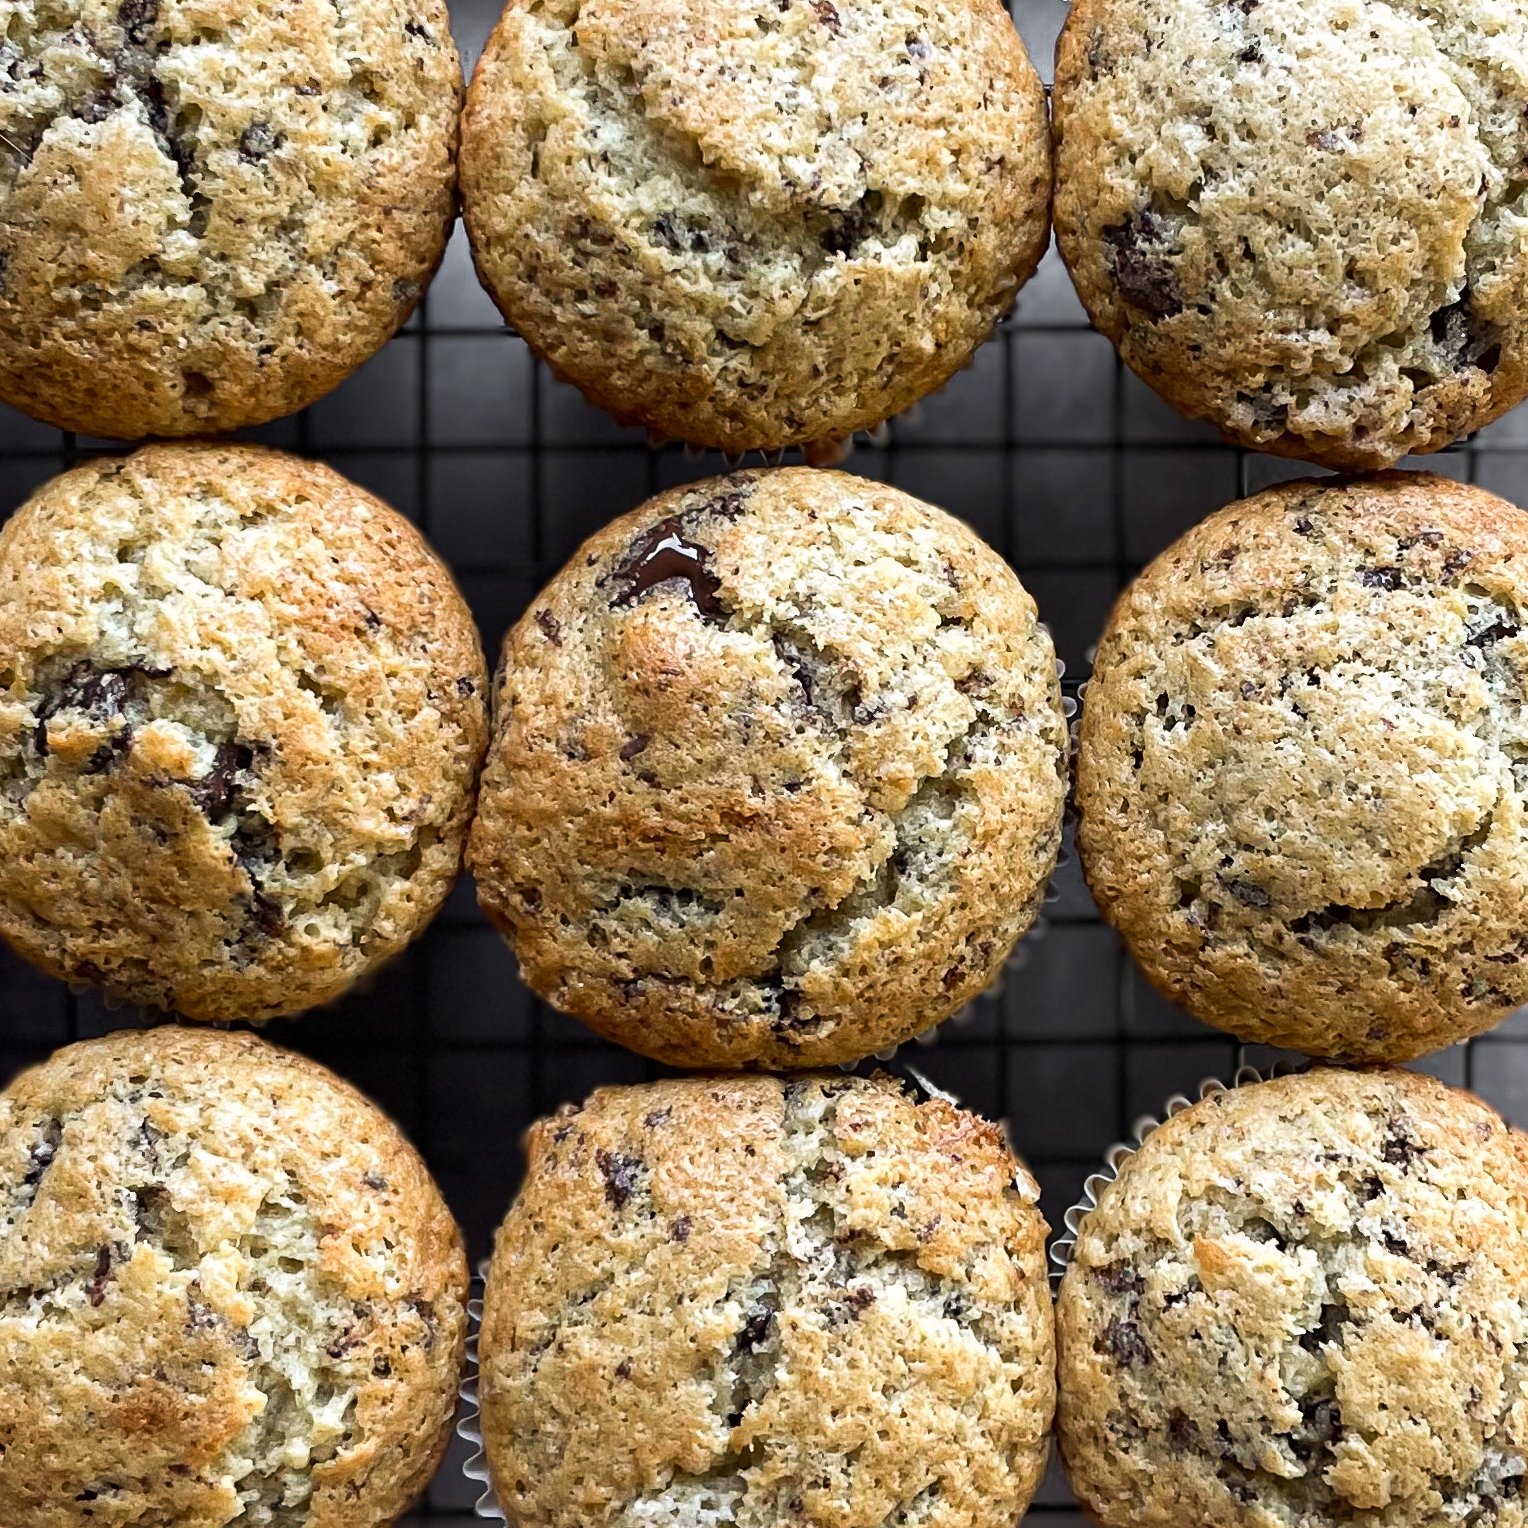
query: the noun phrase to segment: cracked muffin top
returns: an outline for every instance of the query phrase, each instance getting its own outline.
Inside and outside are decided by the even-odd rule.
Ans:
[[[15,1528],[122,1528],[151,1522],[190,1528],[373,1528],[393,1521],[425,1487],[446,1446],[464,1352],[468,1276],[460,1234],[422,1162],[390,1120],[331,1072],[249,1036],[168,1028],[120,1034],[69,1047],[15,1080],[0,1097],[0,1518]]]
[[[442,254],[453,210],[460,67],[439,0],[19,0],[8,7],[0,55],[0,398],[48,422],[81,433],[129,438],[214,433],[286,415],[314,401],[375,352],[411,312]]]
[[[1078,0],[1059,43],[1054,102],[1057,157],[1056,227],[1061,250],[1095,325],[1114,340],[1127,363],[1173,404],[1247,446],[1341,467],[1383,468],[1409,452],[1435,451],[1495,418],[1528,394],[1528,250],[1519,231],[1528,211],[1528,9],[1484,0]]]
[[[1035,913],[1057,855],[1064,793],[1066,733],[1051,642],[1013,571],[960,522],[893,489],[838,473],[785,469],[709,480],[661,495],[592,537],[508,635],[495,695],[496,726],[468,854],[483,905],[512,938],[528,983],[552,1002],[628,1047],[679,1065],[805,1065],[859,1059],[943,1020],[987,986]]]
[[[462,180],[465,216],[483,284],[533,349],[598,405],[664,436],[735,452],[800,445],[822,451],[904,409],[963,367],[1037,265],[1048,238],[1050,156],[1043,89],[1000,0],[573,0],[510,0],[477,68],[463,121]]]
[[[1242,1038],[1350,1060],[1405,1060],[1485,1030],[1528,999],[1528,630],[1528,523],[1520,510],[1483,491],[1421,473],[1392,473],[1368,479],[1292,482],[1220,510],[1162,554],[1121,597],[1102,639],[1084,704],[1077,766],[1078,842],[1091,891],[1159,990],[1198,1017]]]
[[[1523,1137],[1473,1096],[1411,1072],[1319,1070],[1211,1095],[1153,1132],[1083,1220],[1058,1301],[1061,1450],[1075,1491],[1103,1528],[1176,1528],[1198,1522],[1225,1528],[1445,1528],[1466,1523],[1518,1528],[1528,1520],[1524,1475],[1528,1427],[1528,1168]]]
[[[694,1078],[600,1091],[531,1129],[527,1183],[500,1232],[487,1288],[480,1346],[483,1441],[497,1497],[519,1528],[632,1528],[653,1523],[716,1528],[935,1528],[1009,1528],[1024,1512],[1044,1467],[1054,1395],[1052,1314],[1036,1185],[993,1126],[938,1097],[919,1102],[890,1077]]]
[[[446,571],[404,518],[328,469],[261,448],[163,445],[80,467],[48,483],[0,530],[0,935],[52,975],[101,986],[115,998],[209,1020],[270,1018],[328,1001],[423,928],[456,878],[486,734],[486,670],[471,618]]]

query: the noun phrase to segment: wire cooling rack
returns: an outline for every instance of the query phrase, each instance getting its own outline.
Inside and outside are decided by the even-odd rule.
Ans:
[[[1074,693],[1115,593],[1152,554],[1216,506],[1307,468],[1224,446],[1209,429],[1181,420],[1121,367],[1108,343],[1091,331],[1053,250],[1009,321],[947,388],[852,454],[848,470],[888,481],[957,513],[1013,562],[1051,628]],[[662,487],[724,470],[719,458],[649,450],[640,432],[620,429],[535,365],[478,288],[459,229],[439,277],[410,326],[341,389],[299,417],[251,433],[253,438],[323,458],[415,519],[456,572],[492,656],[507,627],[586,535]],[[530,1119],[605,1082],[639,1081],[658,1072],[533,1000],[519,983],[509,951],[481,917],[465,880],[433,927],[412,949],[331,1010],[268,1027],[267,1035],[332,1065],[388,1108],[426,1155],[480,1259],[520,1179],[520,1135]],[[1025,940],[1001,987],[910,1059],[970,1107],[1007,1121],[1014,1144],[1038,1174],[1052,1226],[1129,1123],[1209,1075],[1230,1076],[1244,1053],[1154,995],[1103,926],[1071,859],[1058,872],[1044,927]],[[66,1042],[146,1019],[46,980],[0,949],[0,1080]],[[1528,1009],[1487,1037],[1425,1063],[1437,1076],[1478,1090],[1512,1119],[1528,1121]],[[59,434],[0,407],[0,514],[61,468],[113,444]],[[1528,404],[1465,445],[1424,464],[1528,504]],[[467,1521],[476,1489],[462,1478],[456,1451],[407,1528]],[[1045,75],[1065,9],[1057,0],[1013,0],[1014,16]],[[453,27],[469,69],[497,14],[496,0],[452,0]],[[1054,1467],[1026,1525],[1057,1528],[1081,1519]]]

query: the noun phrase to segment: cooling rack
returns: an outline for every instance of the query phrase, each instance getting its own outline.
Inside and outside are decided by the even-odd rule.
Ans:
[[[1120,366],[1109,343],[1091,331],[1053,250],[1007,322],[951,385],[853,452],[847,469],[890,482],[959,514],[1014,564],[1052,630],[1074,694],[1115,593],[1146,560],[1203,515],[1234,497],[1311,469],[1225,446],[1210,429],[1184,421]],[[480,291],[459,229],[438,278],[411,324],[340,390],[299,416],[247,435],[326,460],[415,519],[454,569],[492,656],[505,630],[586,535],[662,487],[725,470],[720,458],[649,449],[640,432],[618,428],[536,364]],[[474,1262],[483,1255],[520,1178],[519,1136],[530,1119],[603,1083],[643,1080],[659,1072],[532,1000],[464,880],[433,927],[413,948],[330,1011],[269,1026],[267,1035],[332,1065],[388,1108],[424,1152],[467,1233]],[[1053,1227],[1109,1144],[1172,1094],[1276,1054],[1242,1048],[1195,1023],[1151,992],[1102,924],[1071,858],[1058,870],[1043,927],[1023,942],[1002,983],[927,1047],[906,1047],[907,1059],[970,1107],[1007,1122],[1014,1144],[1036,1172]],[[48,981],[0,949],[0,1080],[66,1042],[146,1019]],[[1528,1009],[1488,1036],[1429,1060],[1426,1070],[1478,1091],[1516,1122],[1528,1121]],[[60,434],[0,408],[0,517],[54,472],[114,444]],[[1425,460],[1426,467],[1528,503],[1528,404],[1460,447]],[[459,1445],[407,1528],[468,1523],[476,1488],[461,1477]],[[1066,10],[1057,0],[1013,0],[1013,14],[1044,75]],[[452,0],[453,28],[469,68],[497,14],[496,0]],[[1025,1528],[1060,1528],[1083,1521],[1053,1466]]]

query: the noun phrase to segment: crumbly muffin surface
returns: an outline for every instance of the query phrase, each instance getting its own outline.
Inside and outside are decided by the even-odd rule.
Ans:
[[[532,1129],[528,1182],[500,1233],[487,1292],[481,1351],[484,1440],[498,1498],[520,1528],[634,1528],[640,1524],[764,1528],[789,1523],[835,1528],[1008,1527],[1024,1512],[1044,1464],[1054,1395],[1052,1321],[1036,1187],[993,1127],[939,1099],[918,1103],[889,1078],[806,1077],[696,1078],[602,1091]]]
[[[378,1528],[395,1520],[425,1486],[446,1446],[465,1346],[467,1271],[460,1235],[421,1161],[389,1120],[330,1072],[246,1035],[163,1029],[119,1034],[65,1049],[0,1092],[0,1520],[16,1528],[127,1528],[150,1523],[199,1528]]]
[[[1210,1096],[1154,1132],[1084,1219],[1058,1303],[1061,1445],[1074,1489],[1104,1528],[1179,1528],[1190,1522],[1234,1528],[1435,1528],[1463,1524],[1523,1525],[1528,1415],[1528,1167],[1523,1138],[1474,1097],[1413,1073],[1320,1070]]]
[[[1528,1000],[1528,725],[1522,706],[1528,687],[1528,524],[1521,511],[1480,490],[1417,473],[1287,484],[1224,508],[1170,547],[1123,595],[1105,632],[1085,698],[1078,761],[1079,845],[1091,889],[1156,986],[1197,1016],[1243,1038],[1345,1059],[1404,1060],[1482,1031]]]
[[[329,390],[378,348],[411,311],[440,258],[453,212],[460,67],[441,0],[256,0],[21,0],[9,6],[0,57],[0,397],[44,420],[82,433],[127,437],[213,433],[289,414]]]
[[[938,1022],[983,990],[1035,913],[1057,853],[1064,791],[1066,734],[1051,643],[1013,572],[962,524],[895,490],[837,473],[791,469],[715,479],[659,496],[591,539],[510,632],[496,689],[497,723],[469,852],[482,903],[509,934],[534,989],[624,1045],[678,1064],[793,1066],[860,1058]]]
[[[1050,158],[1043,90],[1000,0],[722,0],[699,8],[682,0],[512,0],[488,45],[470,89],[461,151],[465,213],[483,283],[531,346],[601,406],[673,438],[734,451],[801,445],[826,447],[905,408],[963,366],[1036,266],[1047,240]]]
[[[1183,411],[1210,420],[1241,444],[1336,466],[1382,468],[1408,452],[1436,450],[1498,416],[1528,392],[1528,253],[1518,231],[1528,211],[1528,11],[1496,1],[1370,0],[1083,0],[1071,10],[1059,50],[1054,98],[1058,152],[1056,222],[1060,245],[1089,314],[1142,377]]]
[[[441,564],[402,517],[325,467],[254,447],[160,446],[81,467],[47,484],[0,530],[0,932],[25,956],[61,978],[99,985],[121,999],[203,1019],[266,1018],[330,1000],[420,930],[448,891],[458,869],[486,732],[486,671],[470,616]]]

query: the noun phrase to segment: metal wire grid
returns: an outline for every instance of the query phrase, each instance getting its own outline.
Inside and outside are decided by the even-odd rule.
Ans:
[[[1053,251],[1010,320],[955,381],[852,456],[848,469],[895,483],[964,517],[1014,564],[1052,628],[1074,694],[1113,596],[1147,558],[1227,499],[1309,469],[1227,447],[1208,429],[1181,420],[1122,368],[1108,343],[1091,332]],[[719,458],[650,450],[638,432],[618,428],[536,365],[477,288],[459,230],[435,286],[409,327],[338,392],[298,417],[248,435],[327,460],[413,517],[454,568],[492,654],[507,627],[586,535],[661,487],[724,470]],[[384,1104],[424,1152],[467,1232],[474,1261],[485,1253],[520,1176],[519,1137],[530,1119],[605,1082],[645,1080],[661,1069],[612,1047],[529,997],[465,882],[418,944],[331,1010],[266,1032],[335,1067]],[[1037,1172],[1053,1227],[1109,1144],[1127,1135],[1132,1120],[1209,1075],[1230,1076],[1245,1053],[1152,994],[1103,925],[1070,858],[1058,872],[1044,927],[1024,941],[1002,984],[911,1059],[971,1107],[1008,1122],[1015,1145]],[[0,1079],[74,1039],[151,1019],[63,989],[0,949]],[[1528,1120],[1528,1009],[1486,1038],[1433,1059],[1426,1069],[1480,1091],[1511,1117]],[[0,409],[0,508],[7,512],[48,476],[113,443],[72,438]],[[1528,503],[1528,407],[1425,465]],[[407,1528],[466,1521],[476,1489],[460,1475],[460,1444]],[[1043,73],[1065,10],[1059,0],[1012,0],[1015,19]],[[495,0],[452,0],[453,24],[469,68],[496,14]],[[1054,1467],[1027,1524],[1052,1528],[1081,1519]]]

